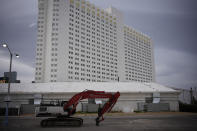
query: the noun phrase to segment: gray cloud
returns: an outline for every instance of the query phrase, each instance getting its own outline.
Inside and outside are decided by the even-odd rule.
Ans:
[[[35,62],[32,63],[32,59],[33,61],[35,57],[36,34],[36,26],[32,26],[32,28],[29,28],[30,25],[37,22],[37,5],[36,0],[16,0],[18,1],[12,0],[1,0],[0,13],[1,11],[0,16],[4,19],[0,19],[0,24],[1,28],[0,33],[0,38],[1,42],[5,42],[8,43],[11,50],[20,54],[22,59],[30,65],[31,65]],[[33,53],[28,53],[31,52]]]
[[[12,71],[17,71],[19,81],[20,80],[22,81],[20,82],[27,83],[28,83],[32,81],[33,79],[34,81],[34,68],[35,67],[31,66],[22,60],[18,59],[14,57],[13,58]],[[3,72],[8,71],[9,71],[9,57],[6,51],[0,51],[0,57],[1,55],[0,59],[1,67],[0,73],[3,74]]]
[[[156,67],[157,77],[157,81],[165,85],[171,86],[184,88],[197,85],[197,73],[195,70],[197,66],[197,64],[196,57],[190,53],[178,51],[179,50],[173,50],[162,48],[161,49],[157,49],[155,54],[158,54],[155,56],[156,62]],[[165,55],[168,54],[167,56]]]
[[[1,0],[0,9],[0,42],[4,42],[8,43],[9,46],[12,51],[13,52],[17,53],[20,55],[20,59],[15,60],[14,58],[13,61],[13,70],[17,71],[18,73],[18,78],[23,82],[30,82],[35,79],[34,78],[34,70],[35,56],[36,34],[36,28],[35,24],[37,21],[37,0]],[[8,71],[9,61],[9,54],[6,48],[0,48],[0,61],[1,65],[0,72],[0,76],[3,76],[3,72]]]
[[[1,20],[7,20],[11,19],[20,20],[19,18],[21,18],[25,16],[29,16],[36,15],[37,13],[37,0],[16,0],[18,1],[14,0],[1,0],[0,9],[0,16],[2,16],[2,18],[5,18]]]

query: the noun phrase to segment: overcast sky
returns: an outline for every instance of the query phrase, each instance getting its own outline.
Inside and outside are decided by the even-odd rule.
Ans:
[[[89,0],[97,6],[105,8],[112,6],[122,11],[124,15],[124,23],[148,35],[153,39],[154,45],[154,51],[156,71],[156,82],[172,87],[183,88],[197,87],[197,11],[197,0]],[[30,82],[34,79],[35,57],[37,25],[36,26],[37,18],[37,0],[0,0],[0,42],[7,42],[12,51],[21,55],[20,59],[13,58],[13,70],[18,72],[18,78],[23,82]],[[10,70],[9,69],[9,56],[8,51],[4,48],[0,47],[0,76],[3,76],[3,72]]]

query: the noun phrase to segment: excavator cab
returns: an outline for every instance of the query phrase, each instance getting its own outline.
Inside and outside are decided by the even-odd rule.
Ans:
[[[67,116],[70,116],[75,114],[76,113],[76,109],[72,109],[74,108],[74,105],[69,106],[68,108],[64,109],[65,110],[63,111],[68,113]]]

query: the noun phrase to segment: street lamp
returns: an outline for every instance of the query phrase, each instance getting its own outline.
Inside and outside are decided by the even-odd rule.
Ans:
[[[10,54],[10,61],[9,72],[8,87],[7,96],[5,100],[6,104],[6,114],[5,112],[6,117],[5,124],[8,125],[8,114],[9,102],[11,101],[10,98],[10,91],[11,77],[12,62],[12,58],[13,54],[9,48],[8,45],[9,44],[4,43],[3,42],[2,47],[7,48]],[[17,58],[19,58],[19,55],[18,54],[14,54],[16,57]]]
[[[6,45],[5,43],[1,45],[5,48],[7,47],[7,44]]]
[[[16,58],[19,58],[19,55],[17,54],[15,54]]]

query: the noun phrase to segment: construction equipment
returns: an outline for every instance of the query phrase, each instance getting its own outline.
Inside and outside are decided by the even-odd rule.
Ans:
[[[40,105],[35,107],[35,111],[36,117],[46,117],[57,116],[59,114],[65,114],[65,115],[68,113],[64,112],[63,108],[64,104],[68,101],[62,101],[58,99],[56,100],[42,100],[40,104]]]
[[[68,102],[64,104],[63,109],[66,113],[67,111],[67,115],[63,115],[61,114],[56,117],[52,118],[45,119],[41,121],[40,125],[43,127],[54,126],[76,126],[74,127],[82,126],[83,124],[83,120],[82,118],[70,117],[76,112],[76,108],[80,100],[86,99],[103,98],[107,98],[109,99],[102,107],[98,109],[98,117],[94,120],[96,120],[96,125],[99,126],[99,123],[104,120],[103,116],[105,112],[110,112],[120,95],[120,93],[119,92],[113,93],[107,93],[103,91],[96,91],[90,90],[86,90],[73,96]]]

